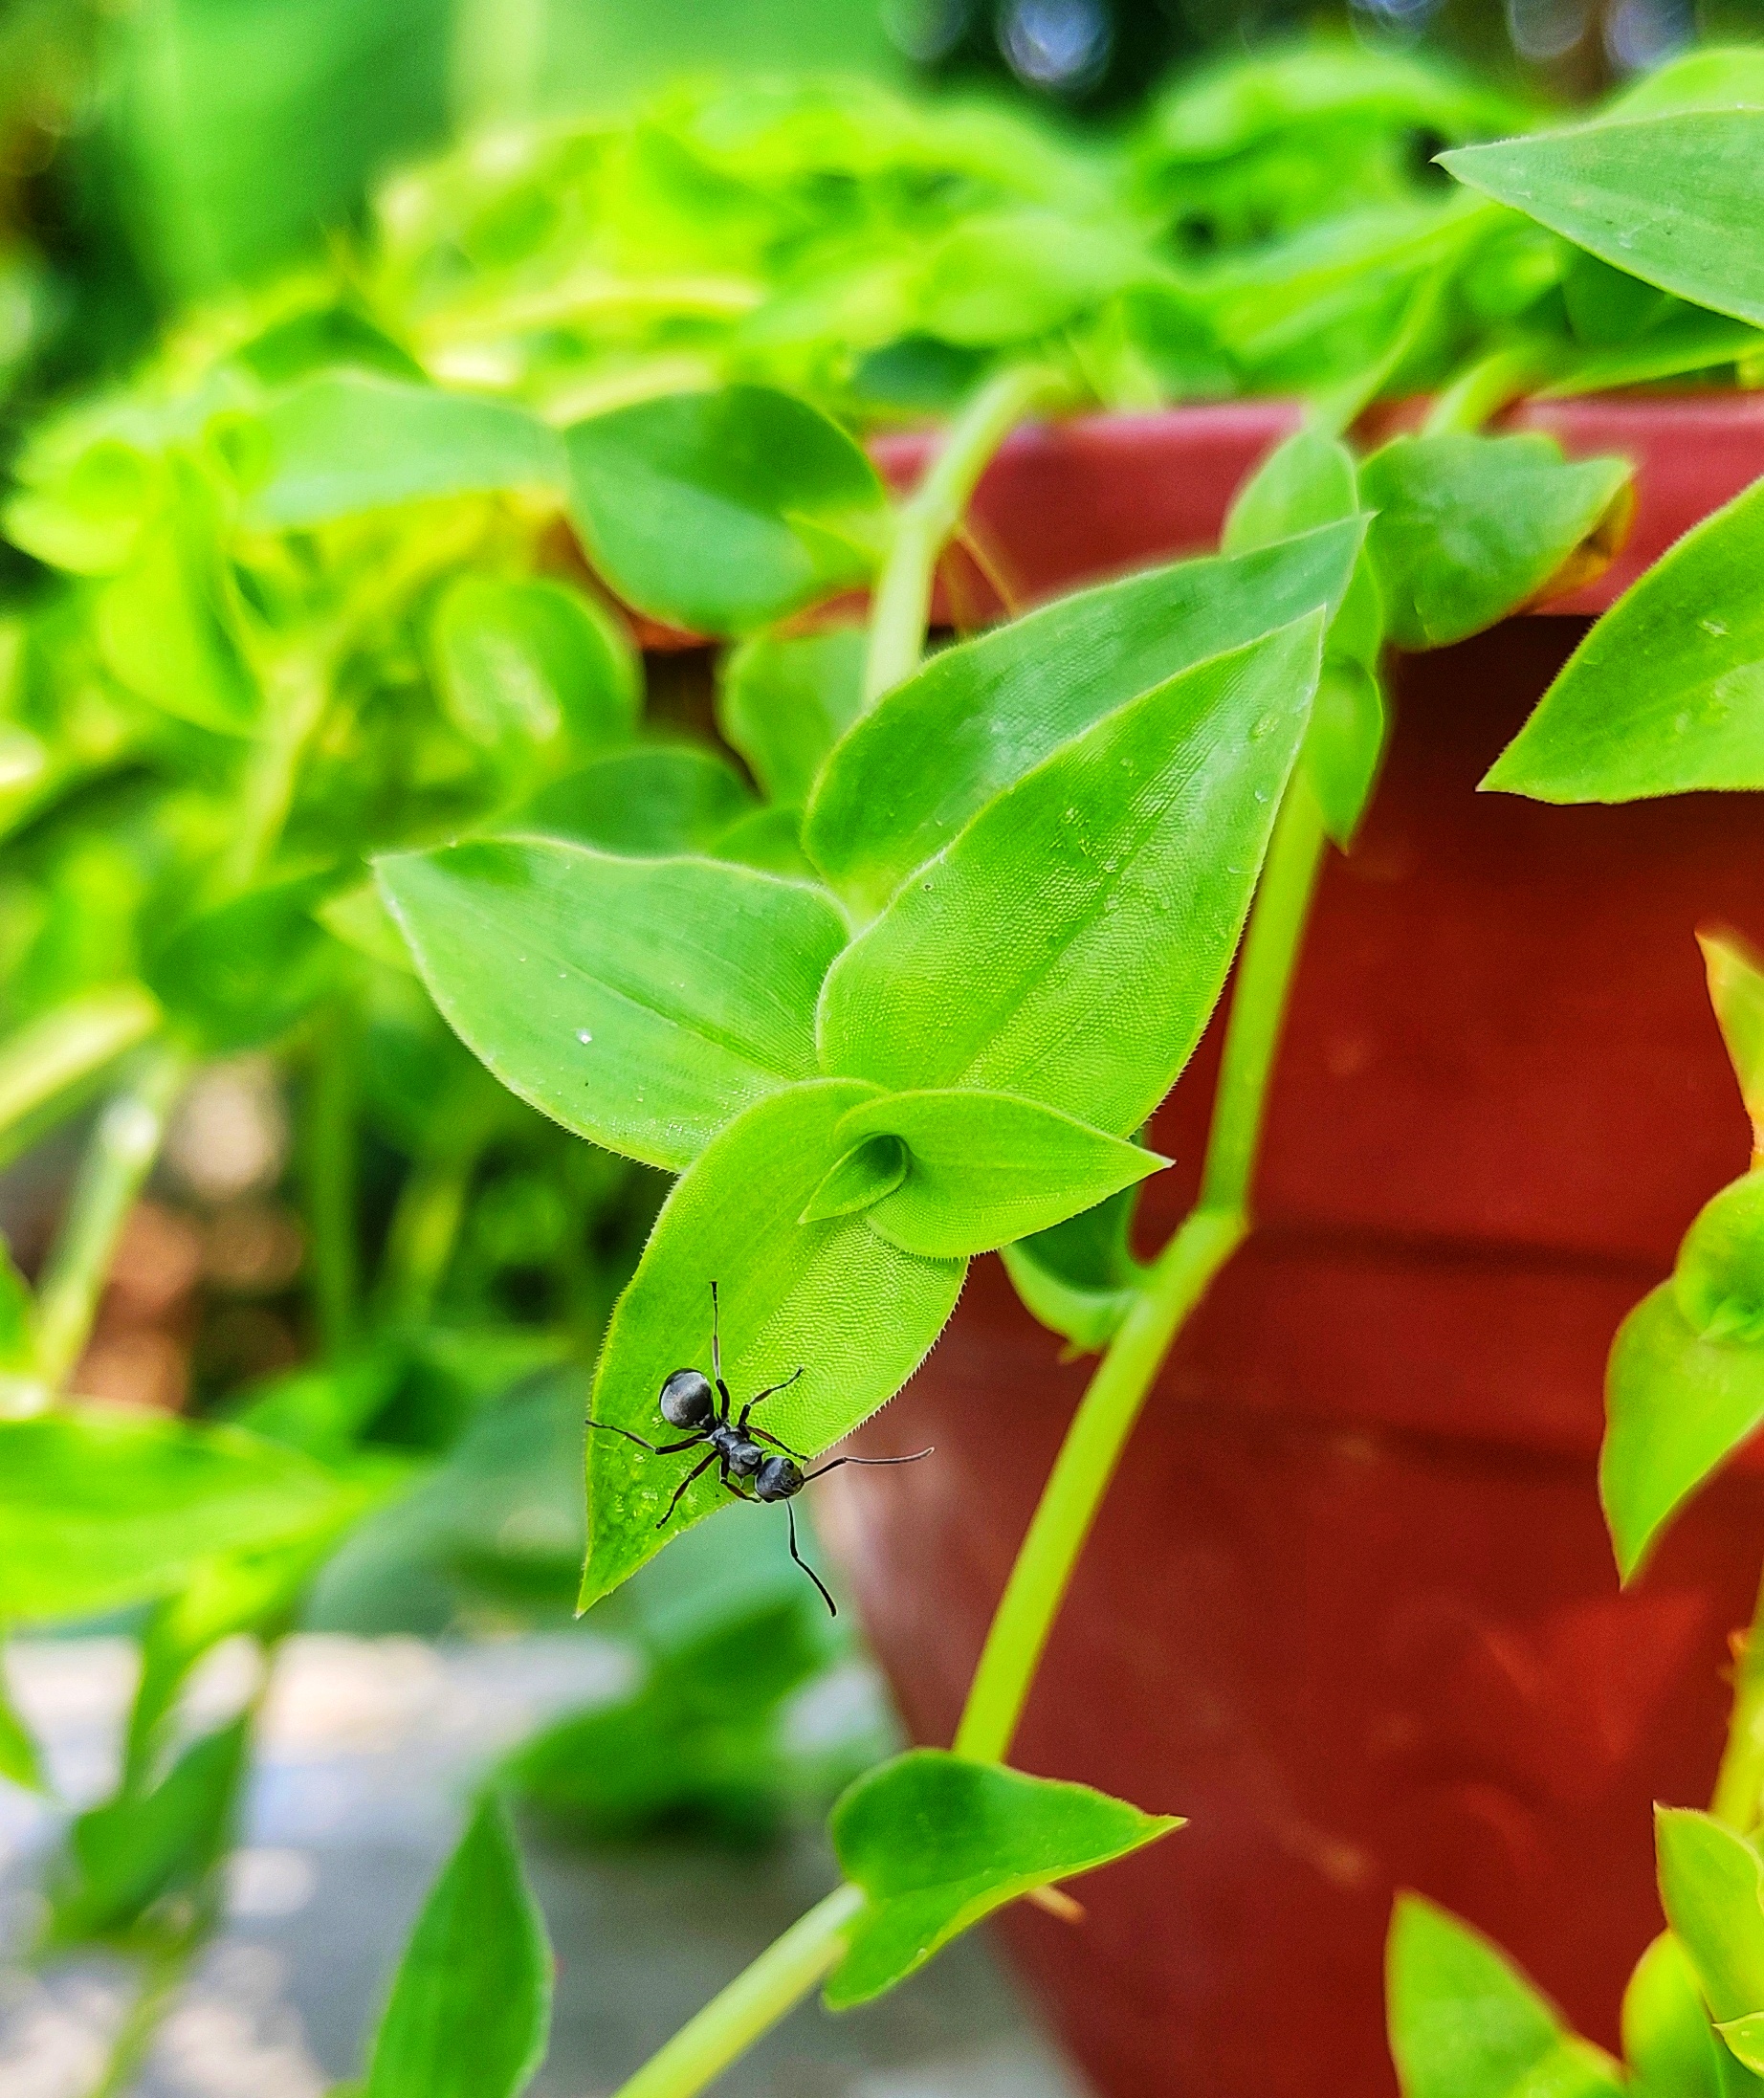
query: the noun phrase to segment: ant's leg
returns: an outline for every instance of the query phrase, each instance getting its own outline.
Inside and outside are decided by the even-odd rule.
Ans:
[[[934,1446],[920,1451],[902,1456],[878,1458],[866,1458],[850,1456],[838,1458],[805,1475],[805,1484],[845,1465],[872,1466],[891,1466],[915,1462],[934,1453]]]
[[[735,1497],[750,1505],[761,1505],[757,1496],[747,1491],[733,1479],[725,1474],[722,1483],[726,1491]]]
[[[800,1465],[805,1464],[808,1461],[805,1456],[764,1430],[757,1426],[743,1431],[776,1447]]]
[[[696,1434],[682,1441],[663,1446],[654,1446],[628,1430],[612,1424],[587,1418],[584,1424],[586,1427],[615,1433],[633,1443],[652,1454],[672,1454],[695,1446],[704,1440],[702,1435]]]
[[[798,1545],[793,1507],[789,1499],[784,1502],[788,1523],[789,1555],[808,1577],[820,1592],[832,1616],[837,1617],[837,1606],[831,1595],[820,1578],[801,1556]]]
[[[761,1391],[749,1400],[743,1407],[737,1424],[739,1433],[747,1433],[750,1414],[759,1403],[792,1385],[805,1373],[801,1366],[791,1377]]]
[[[655,1527],[659,1529],[667,1524],[686,1491],[716,1460],[717,1452],[713,1449],[682,1479],[676,1488],[667,1509]]]

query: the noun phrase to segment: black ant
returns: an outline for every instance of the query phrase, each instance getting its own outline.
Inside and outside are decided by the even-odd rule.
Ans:
[[[708,1452],[679,1482],[656,1528],[665,1527],[688,1488],[715,1462],[722,1487],[740,1500],[762,1503],[785,1503],[790,1556],[816,1586],[833,1616],[838,1610],[830,1592],[799,1553],[792,1499],[808,1483],[844,1465],[898,1465],[932,1455],[931,1447],[907,1456],[878,1458],[838,1457],[809,1472],[803,1468],[810,1461],[758,1426],[749,1426],[754,1407],[792,1384],[804,1374],[803,1368],[746,1402],[732,1424],[732,1398],[721,1368],[717,1287],[712,1281],[714,1387],[696,1368],[676,1369],[664,1380],[657,1403],[667,1424],[692,1431],[681,1440],[657,1447],[624,1427],[588,1418],[587,1426],[620,1435],[654,1455],[671,1454],[709,1444]],[[751,1493],[737,1482],[752,1480]],[[768,1455],[760,1443],[769,1444],[776,1454]]]

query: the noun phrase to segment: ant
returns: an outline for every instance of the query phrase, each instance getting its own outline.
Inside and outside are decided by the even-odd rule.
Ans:
[[[721,1366],[717,1285],[712,1281],[714,1387],[695,1367],[676,1369],[664,1380],[657,1403],[667,1424],[691,1431],[682,1440],[657,1446],[620,1426],[589,1418],[585,1425],[622,1436],[653,1455],[672,1454],[708,1444],[708,1451],[678,1484],[656,1528],[665,1527],[688,1488],[715,1463],[723,1488],[743,1502],[785,1503],[790,1557],[810,1579],[834,1617],[838,1609],[829,1591],[799,1553],[792,1499],[808,1483],[844,1465],[898,1465],[932,1455],[931,1447],[900,1458],[838,1457],[811,1471],[803,1469],[810,1461],[758,1426],[749,1426],[755,1406],[791,1385],[804,1374],[803,1368],[746,1401],[733,1424],[730,1417],[733,1401]],[[752,1480],[751,1493],[739,1482]],[[771,1446],[771,1455],[759,1446],[762,1442]]]

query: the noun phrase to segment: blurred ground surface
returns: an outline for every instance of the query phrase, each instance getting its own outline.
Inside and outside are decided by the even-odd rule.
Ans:
[[[627,1664],[607,1643],[578,1635],[436,1648],[409,1639],[298,1638],[285,1649],[268,1712],[246,1843],[232,1863],[228,1925],[169,2021],[139,2088],[140,2098],[319,2098],[332,2080],[357,2071],[357,2049],[427,1883],[452,1844],[474,1775],[541,1719],[616,1690]],[[533,2098],[600,2098],[831,1883],[830,1864],[818,1840],[805,1838],[757,1859],[679,1847],[594,1855],[532,1842],[527,1856],[560,1957],[554,2043]],[[810,2006],[800,2011],[716,2087],[733,2098],[1083,2098],[981,1938],[968,1937],[884,2002],[836,2020]],[[123,1967],[90,1958],[30,1977],[15,1962],[33,1921],[32,1887],[55,1830],[55,1815],[21,1793],[0,1785],[0,1900],[8,1965],[0,1981],[0,2090],[8,2098],[82,2098],[101,2065],[107,2034],[129,1997]],[[57,1789],[77,1805],[99,1796],[113,1777],[118,1724],[130,1688],[131,1647],[120,1640],[14,1645],[8,1661],[18,1702],[47,1746]],[[198,1689],[218,1715],[236,1702],[240,1684],[224,1652]],[[821,1687],[827,1700],[874,1694],[855,1667]]]

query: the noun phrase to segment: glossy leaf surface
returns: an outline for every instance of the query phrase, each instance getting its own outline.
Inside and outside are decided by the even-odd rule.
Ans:
[[[867,455],[839,427],[803,401],[762,386],[733,386],[718,392],[675,395],[637,404],[578,424],[567,433],[572,512],[599,571],[629,604],[653,616],[712,635],[747,633],[803,606],[867,580],[874,565],[887,529],[887,498]]]
[[[656,1398],[667,1376],[683,1365],[711,1373],[712,1281],[719,1285],[723,1367],[738,1407],[763,1387],[804,1374],[765,1405],[760,1424],[794,1449],[814,1455],[877,1410],[916,1368],[952,1312],[966,1268],[961,1261],[921,1259],[886,1243],[857,1214],[802,1223],[811,1199],[847,1148],[835,1135],[844,1116],[873,1092],[858,1082],[835,1080],[800,1085],[758,1103],[720,1135],[669,1194],[633,1279],[613,1312],[596,1378],[592,1415],[657,1443],[678,1439],[660,1419]],[[623,1580],[673,1534],[732,1501],[711,1470],[685,1494],[665,1531],[656,1527],[676,1486],[698,1459],[693,1451],[657,1459],[612,1433],[588,1435],[589,1545],[584,1605]],[[776,1511],[742,1511],[739,1520],[783,1520]]]
[[[835,1805],[828,1827],[845,1876],[864,1890],[869,1902],[852,1928],[846,1954],[826,1985],[826,2000],[835,2010],[871,2000],[916,1971],[944,1945],[990,1912],[1028,1891],[1110,1863],[1181,1826],[1180,1818],[1153,1815],[1085,1786],[1048,1780],[933,1749],[905,1753],[859,1779]]]
[[[1764,560],[1764,481],[1760,481],[1686,535],[1592,628],[1512,743],[1490,769],[1484,785],[1549,802],[1617,802],[1699,789],[1764,787],[1764,601],[1754,585]]]
[[[1764,1867],[1753,1844],[1710,1816],[1694,1810],[1656,1807],[1655,1821],[1660,1893],[1668,1923],[1694,1970],[1712,2019],[1719,2029],[1764,2012]]]
[[[542,1918],[526,1884],[507,1814],[492,1799],[480,1805],[455,1851],[430,1891],[405,1952],[374,2043],[364,2098],[518,2098],[543,2060],[548,2038],[553,1960]]]
[[[526,489],[562,490],[565,476],[562,446],[556,433],[518,405],[362,375],[334,373],[316,377],[275,401],[263,415],[264,457],[256,463],[243,510],[247,522],[260,528],[286,531],[425,498]]]
[[[1710,1000],[1753,1132],[1753,1155],[1764,1152],[1764,963],[1737,934],[1711,930],[1697,935],[1705,963]]]
[[[1349,584],[1363,530],[1356,519],[1246,555],[1190,561],[1073,595],[934,658],[858,722],[832,753],[808,807],[804,841],[833,885],[867,913],[879,911],[906,876],[947,845],[986,804],[1106,716],[1205,658],[1236,649],[1320,606],[1336,607]]]
[[[1652,1291],[1626,1317],[1614,1342],[1607,1380],[1607,1427],[1599,1467],[1600,1494],[1621,1571],[1626,1579],[1637,1570],[1664,1525],[1689,1495],[1764,1422],[1764,1345],[1701,1338],[1684,1316],[1673,1283]]]
[[[1460,148],[1440,157],[1456,178],[1535,219],[1604,260],[1699,305],[1764,325],[1764,255],[1757,239],[1757,199],[1764,191],[1764,108],[1689,111]]]
[[[1116,1135],[1137,1128],[1175,1080],[1213,1009],[1245,918],[1274,815],[1303,733],[1317,674],[1323,614],[1317,613],[1247,647],[1192,668],[1097,723],[994,800],[840,958],[823,990],[818,1031],[826,1068],[902,1092],[967,1085],[1034,1099]]]
[[[1168,1159],[1031,1101],[970,1088],[892,1094],[853,1109],[841,1120],[834,1140],[858,1144],[892,1136],[905,1145],[905,1171],[897,1186],[885,1191],[864,1211],[871,1227],[902,1249],[931,1257],[968,1257],[1050,1226],[1164,1168]]]
[[[340,1488],[333,1476],[298,1453],[233,1428],[189,1424],[141,1411],[88,1407],[0,1424],[0,1622],[39,1621],[88,1615],[146,1600],[182,1582],[197,1560],[211,1553],[292,1538],[328,1521]]]
[[[1620,2098],[1625,2087],[1620,2067],[1608,2055],[1572,2031],[1555,2009],[1500,1950],[1447,1911],[1414,1894],[1398,1896],[1387,1947],[1387,2005],[1391,2048],[1403,2098]]]
[[[676,1171],[692,1160],[715,1132],[761,1095],[814,1072],[813,1003],[846,932],[834,906],[809,889],[723,863],[691,860],[632,861],[550,841],[485,841],[380,862],[382,887],[443,1015],[499,1080],[542,1112],[606,1147]]]
[[[1411,651],[1444,646],[1488,628],[1545,589],[1621,503],[1629,477],[1626,463],[1613,459],[1566,463],[1555,440],[1534,434],[1495,437],[1451,433],[1394,439],[1363,463],[1360,479],[1362,499],[1376,514],[1367,544],[1391,641]]]

